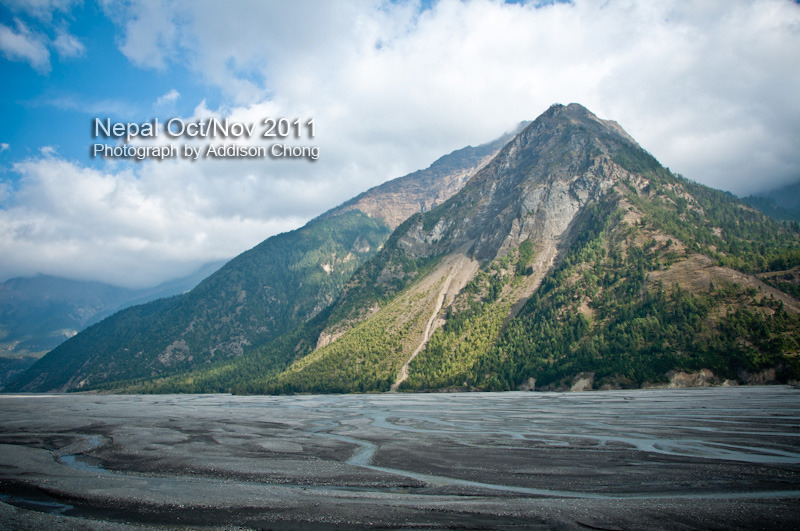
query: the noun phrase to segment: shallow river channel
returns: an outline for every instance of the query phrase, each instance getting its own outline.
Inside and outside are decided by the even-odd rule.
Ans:
[[[784,386],[570,393],[418,394],[269,397],[214,395],[0,395],[0,528],[124,529],[130,526],[162,528],[343,529],[555,529],[795,528],[800,518],[800,390]]]

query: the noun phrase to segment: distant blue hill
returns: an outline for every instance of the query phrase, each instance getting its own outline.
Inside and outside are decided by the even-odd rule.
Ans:
[[[39,275],[28,278],[12,278],[0,284],[0,386],[4,385],[10,376],[28,367],[37,359],[83,329],[124,308],[188,291],[223,265],[225,260],[205,264],[189,276],[168,281],[151,288],[137,289],[125,288],[99,282],[81,281],[45,275]]]
[[[748,204],[774,219],[784,221],[800,221],[800,180],[795,183],[771,190],[759,193],[743,198],[743,201]]]

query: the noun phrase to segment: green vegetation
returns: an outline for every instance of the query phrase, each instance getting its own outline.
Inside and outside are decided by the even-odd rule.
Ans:
[[[188,372],[160,378],[141,378],[111,382],[95,386],[96,390],[132,393],[248,393],[260,392],[261,388],[257,381],[279,373],[293,362],[302,358],[314,349],[317,338],[328,315],[324,312],[306,323],[257,348],[251,349],[235,359],[229,360],[222,360],[211,365]]]
[[[560,267],[547,279],[518,316],[510,322],[494,347],[476,361],[462,385],[488,390],[510,390],[535,377],[537,387],[567,384],[577,373],[595,373],[595,386],[636,387],[646,382],[665,382],[668,371],[710,369],[719,377],[735,379],[745,371],[750,373],[777,367],[780,380],[800,379],[800,319],[784,310],[782,303],[762,292],[730,282],[709,290],[682,288],[678,278],[670,287],[647,284],[648,275],[684,258],[672,239],[660,245],[650,237],[658,231],[642,228],[649,226],[682,238],[687,249],[704,249],[704,236],[726,251],[713,254],[720,264],[736,265],[745,270],[776,267],[772,260],[762,260],[757,251],[762,240],[775,245],[769,255],[791,263],[799,247],[797,234],[743,208],[724,193],[697,193],[700,185],[692,185],[694,195],[710,219],[738,230],[727,232],[727,238],[697,227],[693,216],[681,216],[689,209],[673,210],[660,198],[651,202],[630,196],[648,214],[637,227],[620,222],[623,213],[611,200],[589,210],[578,239]]]
[[[447,323],[433,334],[424,351],[412,361],[409,367],[409,378],[401,385],[400,390],[420,390],[463,386],[470,368],[495,345],[503,324],[519,294],[519,289],[530,272],[529,266],[535,254],[532,241],[526,240],[514,251],[493,261],[467,284],[452,306],[448,307],[445,316]]]
[[[758,196],[750,196],[743,198],[744,202],[757,209],[774,219],[781,221],[789,221],[800,222],[800,180],[794,182],[770,191],[763,192]]]
[[[769,198],[754,196],[743,197],[743,202],[755,208],[773,219],[780,221],[787,221],[800,222],[800,209],[796,208],[790,209],[782,207],[773,200]]]
[[[376,305],[383,305],[408,286],[413,281],[431,270],[439,257],[414,258],[398,246],[398,241],[414,224],[418,223],[422,215],[416,213],[398,227],[388,239],[379,253],[352,276],[345,286],[339,299],[333,309],[328,324],[333,325],[345,321],[356,321],[361,319],[363,311]]]
[[[513,390],[534,378],[539,388],[568,386],[576,374],[593,373],[595,387],[634,387],[668,380],[669,371],[711,369],[718,378],[737,378],[773,367],[781,380],[800,379],[800,319],[771,294],[750,275],[792,269],[800,265],[800,233],[796,224],[781,224],[740,203],[733,195],[707,188],[670,173],[645,151],[603,129],[598,136],[613,161],[633,174],[622,178],[602,200],[586,207],[577,219],[570,245],[561,261],[515,316],[513,309],[528,282],[536,246],[530,240],[484,266],[441,314],[446,324],[435,331],[423,351],[409,363],[409,375],[400,390],[456,389]],[[486,205],[482,198],[493,189],[495,176],[487,173],[469,183],[462,192],[429,213],[413,216],[392,235],[382,252],[355,274],[332,309],[328,325],[342,325],[343,336],[282,371],[249,384],[247,391],[274,393],[386,391],[421,336],[421,328],[432,311],[432,292],[421,294],[418,287],[438,262],[460,220]],[[541,172],[542,166],[555,171],[586,171],[592,164],[572,147],[593,137],[598,126],[593,123],[573,129],[556,127],[557,135],[545,138],[546,150],[521,154],[517,162],[519,175]],[[442,222],[443,233],[412,257],[398,242],[416,231],[427,235]],[[764,280],[791,295],[797,284],[783,276]],[[469,226],[465,228],[477,237],[490,228]],[[699,275],[694,281],[681,268]],[[710,265],[731,269],[710,270]]]
[[[796,223],[780,223],[743,204],[730,194],[695,183],[663,170],[646,174],[652,181],[645,191],[647,195],[630,194],[629,199],[644,214],[646,221],[661,232],[672,235],[690,249],[713,258],[720,265],[750,273],[786,269],[800,264],[800,253],[797,248],[800,229]]]
[[[395,379],[400,368],[423,339],[426,325],[435,309],[436,299],[445,278],[440,278],[426,287],[412,283],[373,315],[357,324],[336,341],[313,352],[276,377],[267,379],[260,387],[251,384],[250,389],[257,388],[260,393],[279,394],[301,392],[330,393],[380,391],[388,391]]]

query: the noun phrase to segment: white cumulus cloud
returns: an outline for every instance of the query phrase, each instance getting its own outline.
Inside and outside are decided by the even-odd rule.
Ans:
[[[123,51],[140,64],[162,69],[171,60],[180,60],[243,106],[269,100],[283,113],[313,112],[322,126],[335,128],[341,141],[335,146],[340,157],[396,159],[396,166],[411,169],[454,147],[485,140],[517,120],[531,119],[554,102],[580,102],[603,117],[616,119],[662,162],[696,180],[743,194],[753,190],[753,173],[779,184],[798,177],[799,153],[794,148],[800,135],[800,102],[794,94],[800,83],[800,49],[800,6],[788,0],[707,0],[701,3],[674,0],[661,2],[580,0],[536,6],[486,1],[441,0],[421,14],[416,3],[352,2],[254,2],[235,10],[217,2],[176,1],[140,3],[122,16]]]
[[[670,169],[702,183],[743,194],[800,179],[800,68],[800,6],[788,0],[662,0],[579,0],[535,6],[484,0],[440,0],[424,11],[418,3],[351,0],[332,2],[218,2],[187,0],[129,2],[106,0],[101,4],[120,32],[119,49],[133,65],[169,73],[172,66],[192,72],[201,83],[220,90],[227,103],[215,110],[198,101],[192,120],[212,115],[260,125],[265,117],[315,118],[317,137],[294,141],[320,146],[318,162],[270,160],[180,160],[131,164],[107,163],[102,171],[54,155],[29,160],[14,169],[24,176],[13,191],[6,190],[6,210],[0,210],[0,247],[5,257],[0,275],[46,272],[140,284],[159,281],[204,261],[235,255],[274,233],[295,227],[373,185],[420,168],[454,149],[491,140],[522,120],[533,119],[553,103],[580,102],[601,117],[615,120]],[[29,49],[15,53],[32,63],[43,64],[46,52],[28,35]],[[6,28],[17,44],[4,44],[0,27],[0,49],[25,49],[22,29]],[[188,99],[175,90],[162,95],[155,107]],[[87,104],[70,98],[59,103],[65,107]]]
[[[156,106],[162,106],[171,104],[177,101],[180,97],[180,94],[177,90],[173,89],[158,98],[156,102]]]
[[[130,170],[103,172],[55,158],[42,158],[18,164],[15,170],[23,176],[12,206],[0,210],[0,247],[5,251],[0,272],[8,277],[26,270],[78,278],[95,279],[128,286],[145,286],[189,272],[202,263],[210,260],[229,257],[257,243],[267,234],[285,231],[297,224],[298,219],[271,216],[265,212],[250,213],[234,212],[216,202],[214,194],[237,197],[254,193],[255,189],[247,187],[246,180],[231,188],[222,179],[192,186],[188,173],[185,181],[176,182],[182,172],[159,167],[159,163],[149,163],[152,167],[140,174]]]
[[[82,42],[75,36],[62,29],[58,31],[56,38],[53,41],[53,45],[59,55],[63,58],[74,58],[84,56],[86,51]]]
[[[62,59],[71,59],[83,56],[85,52],[85,46],[77,37],[69,32],[66,25],[62,23],[57,28],[53,21],[53,13],[61,11],[67,12],[75,1],[33,0],[27,1],[12,0],[4,2],[5,6],[18,15],[14,17],[14,28],[0,23],[0,51],[8,60],[26,62],[33,68],[43,74],[49,73],[51,69],[51,55],[50,50],[54,49]]]
[[[50,54],[45,43],[47,38],[42,35],[34,33],[21,21],[16,19],[16,30],[0,23],[0,50],[7,59],[14,61],[20,61],[29,63],[35,69],[41,72],[48,72],[50,68]]]

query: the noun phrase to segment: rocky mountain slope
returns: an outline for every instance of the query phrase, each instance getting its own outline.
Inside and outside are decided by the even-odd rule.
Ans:
[[[232,260],[189,293],[129,308],[89,328],[55,349],[7,386],[6,390],[72,390],[121,380],[154,378],[193,370],[229,360],[260,346],[314,317],[334,301],[344,284],[361,264],[376,253],[393,229],[412,213],[427,210],[449,198],[512,137],[511,133],[481,146],[464,148],[439,159],[428,168],[385,183],[324,214],[300,229],[272,237]]]
[[[358,210],[373,218],[379,219],[394,229],[413,214],[430,210],[458,192],[475,172],[490,161],[501,148],[530,122],[521,122],[515,130],[477,148],[467,147],[455,151],[439,159],[427,169],[414,172],[406,176],[389,181],[360,194],[342,205],[320,216],[324,219],[347,211]]]
[[[355,274],[330,312],[311,351],[281,373],[256,378],[237,387],[244,392],[335,392],[403,390],[633,387],[666,383],[678,372],[706,370],[717,381],[786,381],[800,378],[800,303],[795,290],[800,260],[800,236],[795,227],[777,224],[732,197],[671,174],[612,122],[600,120],[582,106],[554,106],[523,131],[454,197],[427,213],[414,215],[396,230],[381,251]]]
[[[388,210],[373,207],[376,190],[363,194],[295,232],[268,240],[226,266],[183,299],[134,309],[134,318],[124,312],[79,335],[51,353],[10,387],[23,390],[100,389],[134,392],[225,392],[263,393],[547,389],[587,389],[710,383],[795,381],[800,379],[800,231],[797,224],[775,222],[731,195],[692,182],[665,169],[614,122],[602,120],[580,105],[555,105],[513,137],[496,154],[470,157],[465,167],[433,180],[443,188],[421,197],[422,176],[384,187]],[[441,192],[470,174],[466,184],[445,201]],[[416,211],[389,234],[390,226],[411,210]],[[157,346],[149,351],[137,350],[143,344]]]

